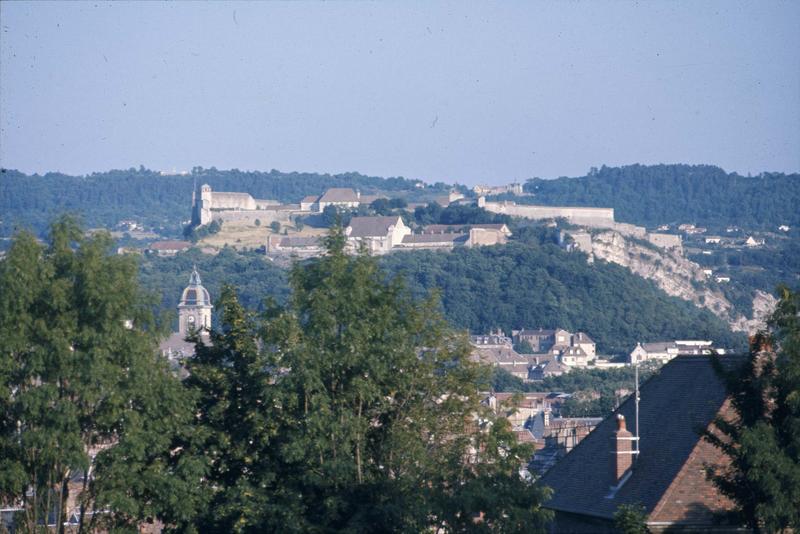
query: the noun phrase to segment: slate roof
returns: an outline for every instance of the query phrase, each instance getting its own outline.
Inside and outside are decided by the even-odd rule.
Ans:
[[[579,332],[575,334],[573,339],[573,343],[594,343],[594,341],[586,334],[582,332]]]
[[[532,336],[549,337],[555,335],[555,330],[546,330],[541,328],[536,330],[530,329],[523,329],[519,331],[517,335],[522,336]]]
[[[450,243],[454,244],[461,241],[465,241],[469,238],[466,234],[458,233],[441,233],[439,234],[412,234],[404,236],[402,243],[408,244],[419,243]]]
[[[713,370],[710,356],[678,356],[665,365],[660,371],[640,387],[640,457],[630,477],[612,499],[606,498],[612,485],[609,461],[611,438],[616,427],[616,415],[621,412],[629,423],[628,427],[633,433],[635,416],[633,398],[629,399],[542,477],[539,483],[551,487],[554,491],[553,498],[544,506],[555,510],[611,519],[618,505],[642,503],[649,515],[658,503],[700,439],[696,429],[706,428],[722,406],[726,396],[725,387]],[[742,358],[727,356],[721,360],[727,365],[742,363]]]
[[[350,188],[330,188],[319,198],[319,202],[359,202],[358,196],[354,190]]]
[[[645,351],[649,353],[656,352],[665,352],[669,349],[674,348],[678,348],[674,342],[654,342],[652,343],[643,343],[642,347]]]
[[[322,246],[324,241],[324,236],[305,236],[303,237],[282,237],[279,243],[280,246],[285,248],[302,247],[313,247]]]
[[[504,224],[432,224],[426,226],[423,230],[424,234],[446,233],[455,231],[462,232],[468,231],[473,228],[479,229],[494,230],[500,231],[508,227]]]
[[[398,216],[373,216],[369,217],[353,217],[350,222],[349,226],[350,230],[348,237],[385,237],[388,235],[390,226],[397,225],[401,218]]]

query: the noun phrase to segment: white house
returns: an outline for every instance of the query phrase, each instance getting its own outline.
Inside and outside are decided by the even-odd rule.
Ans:
[[[411,234],[411,229],[404,224],[400,216],[374,216],[370,217],[353,217],[345,230],[350,251],[357,251],[363,244],[371,254],[386,254],[394,247],[402,243],[404,237]]]

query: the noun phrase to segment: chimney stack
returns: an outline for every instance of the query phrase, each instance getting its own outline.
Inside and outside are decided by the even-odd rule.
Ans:
[[[611,468],[612,482],[615,486],[631,468],[633,460],[632,444],[634,439],[632,433],[627,430],[624,416],[621,414],[617,414],[617,429],[612,436],[611,457]]]

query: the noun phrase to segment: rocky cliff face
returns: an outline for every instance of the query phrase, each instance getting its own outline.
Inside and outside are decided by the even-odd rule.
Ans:
[[[596,258],[622,265],[635,274],[654,281],[666,293],[692,302],[699,307],[705,307],[730,324],[731,328],[736,331],[754,332],[764,326],[764,321],[774,307],[776,302],[773,296],[759,291],[754,300],[754,318],[750,319],[735,313],[731,304],[720,291],[707,286],[707,277],[699,265],[686,259],[678,251],[660,249],[647,243],[627,238],[615,231],[604,231],[591,235],[591,252],[587,251],[585,242],[579,248],[590,254],[590,261]]]

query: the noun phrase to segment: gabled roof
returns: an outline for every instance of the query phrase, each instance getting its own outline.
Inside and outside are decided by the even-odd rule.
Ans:
[[[319,198],[319,202],[360,202],[357,194],[352,188],[330,188]]]
[[[649,515],[665,494],[701,439],[697,429],[707,427],[722,406],[726,398],[725,387],[713,369],[711,359],[706,356],[678,356],[662,367],[661,371],[641,386],[639,423],[641,452],[630,477],[615,494],[614,498],[607,498],[612,483],[609,462],[612,435],[616,428],[616,414],[621,414],[630,422],[629,430],[634,431],[635,411],[633,399],[629,399],[541,478],[539,483],[554,489],[553,498],[544,505],[555,510],[611,519],[618,506],[625,504],[642,504]],[[681,505],[690,510],[694,499],[702,498],[689,489]],[[728,366],[742,362],[740,358],[728,356],[721,360]],[[713,456],[718,459],[722,457],[722,453],[714,448]],[[703,477],[702,468],[695,475]]]
[[[324,236],[302,236],[300,237],[282,237],[279,242],[279,246],[287,248],[300,247],[318,247],[324,245]]]
[[[563,355],[570,356],[583,357],[587,356],[586,352],[579,346],[573,346],[571,347],[566,347],[563,352]]]
[[[544,374],[553,373],[564,373],[569,371],[569,367],[554,359],[552,359],[542,364],[541,363],[539,367]]]
[[[397,216],[374,216],[372,217],[353,217],[348,226],[349,232],[347,233],[348,237],[387,237],[390,227],[401,223],[401,217]]]
[[[669,341],[671,342],[663,342],[643,343],[642,347],[646,352],[650,353],[654,352],[659,353],[665,352],[669,349],[673,349],[677,348],[676,343]]]
[[[586,334],[582,332],[579,332],[574,335],[573,342],[576,343],[586,343],[584,344],[594,343],[594,341]]]
[[[304,197],[301,201],[301,203],[314,203],[318,201],[319,196],[315,195],[311,195]]]
[[[547,337],[555,335],[555,330],[546,330],[541,328],[536,330],[530,329],[523,329],[516,334],[522,336],[543,336],[541,337],[547,336]]]

